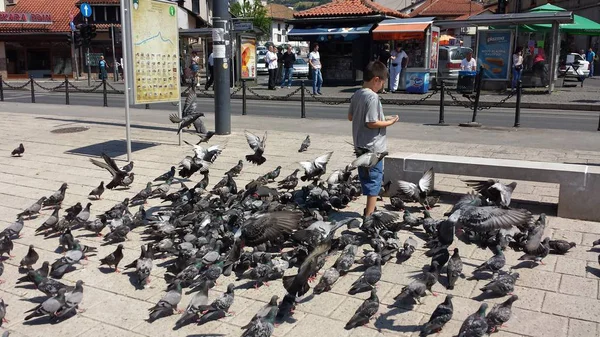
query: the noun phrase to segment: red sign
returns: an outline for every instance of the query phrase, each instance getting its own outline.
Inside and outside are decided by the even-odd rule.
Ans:
[[[0,12],[0,23],[21,23],[44,24],[52,24],[52,19],[51,14],[45,13],[22,13],[4,12]]]

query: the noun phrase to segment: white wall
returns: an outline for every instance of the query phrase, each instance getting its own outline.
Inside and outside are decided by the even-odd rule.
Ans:
[[[287,43],[288,41],[287,32],[292,29],[292,28],[291,24],[286,31],[286,25],[284,21],[282,20],[273,19],[272,21],[271,34],[271,41],[277,44]]]

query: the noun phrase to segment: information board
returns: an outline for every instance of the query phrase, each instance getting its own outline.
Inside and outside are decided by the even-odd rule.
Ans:
[[[166,102],[178,102],[180,98],[180,87],[177,8],[176,3],[157,0],[130,0],[132,50],[131,54],[133,70],[133,84],[132,82],[134,104],[140,104]]]
[[[477,47],[477,67],[483,67],[483,78],[487,80],[508,80],[510,72],[512,43],[512,38],[513,34],[512,30],[489,30],[485,31],[479,31]]]
[[[256,78],[256,38],[243,36],[240,38],[241,52],[241,58],[240,56],[241,64],[241,79],[252,79]]]

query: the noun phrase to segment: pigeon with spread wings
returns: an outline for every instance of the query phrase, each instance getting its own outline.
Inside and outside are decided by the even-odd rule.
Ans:
[[[398,185],[399,190],[402,194],[411,199],[418,202],[427,208],[425,209],[430,209],[427,200],[427,195],[433,191],[434,183],[434,173],[433,168],[429,168],[419,180],[418,185],[410,182],[399,180]]]
[[[197,118],[204,116],[204,113],[196,113],[197,102],[197,98],[196,94],[194,90],[190,90],[187,95],[184,104],[182,111],[182,118],[179,118],[176,114],[172,114],[168,117],[172,123],[180,123],[177,134],[179,134],[183,128],[191,126],[193,123],[198,133],[206,133],[206,127],[202,131],[203,123],[196,124]]]
[[[319,179],[322,175],[326,173],[326,166],[331,157],[334,152],[330,152],[326,154],[318,157],[314,160],[310,162],[300,162],[300,165],[304,168],[305,172],[301,179],[303,181],[307,181],[313,179]]]
[[[257,136],[245,130],[245,135],[248,143],[250,147],[255,153],[251,155],[246,155],[246,159],[250,162],[258,165],[262,165],[266,160],[263,155],[266,145],[267,136],[267,132],[265,132],[263,138],[261,139]]]
[[[128,173],[123,170],[117,166],[116,162],[105,153],[102,153],[102,158],[104,159],[104,163],[94,159],[90,158],[90,161],[95,165],[102,168],[106,169],[111,174],[113,178],[110,183],[106,185],[106,188],[111,189],[119,186],[123,186],[123,180],[129,175],[133,175],[133,173]]]

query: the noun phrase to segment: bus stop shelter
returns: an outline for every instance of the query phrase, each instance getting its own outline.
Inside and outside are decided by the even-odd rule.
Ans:
[[[570,11],[542,12],[519,13],[507,14],[483,14],[471,17],[465,20],[444,20],[436,21],[435,25],[442,29],[446,29],[466,27],[512,26],[547,24],[551,25],[551,39],[552,43],[551,47],[549,92],[554,91],[558,61],[558,56],[560,43],[559,36],[559,28],[561,24],[569,24],[574,22],[574,14]]]

